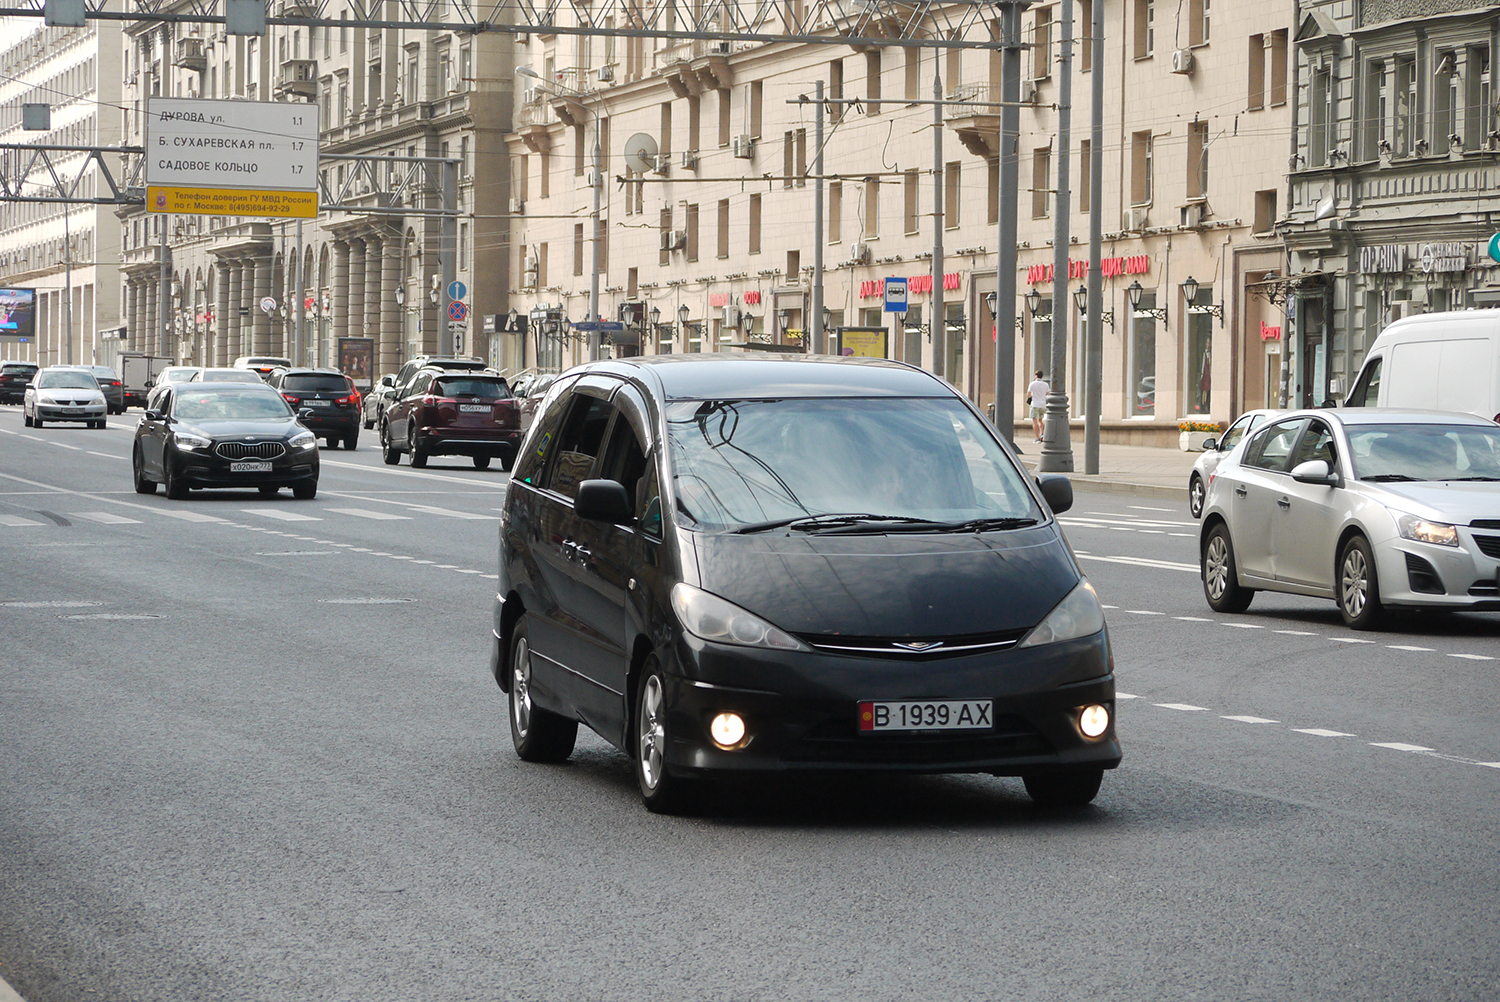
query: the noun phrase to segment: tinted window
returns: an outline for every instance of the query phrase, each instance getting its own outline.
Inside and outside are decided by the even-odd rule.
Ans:
[[[638,502],[637,489],[646,466],[646,457],[639,439],[623,414],[615,422],[599,473],[600,477],[616,481],[625,486],[628,495]],[[640,511],[639,502],[635,511]]]
[[[436,395],[450,397],[472,397],[485,400],[509,399],[511,395],[509,388],[503,379],[496,377],[458,376],[443,376],[436,379],[434,389]]]
[[[615,409],[604,400],[592,396],[576,395],[563,424],[548,470],[545,486],[569,497],[576,496],[578,482],[589,478],[593,465],[603,446],[605,432]]]
[[[1258,433],[1249,444],[1242,462],[1244,466],[1278,472],[1285,472],[1298,436],[1310,419],[1299,418],[1273,424]]]
[[[1313,421],[1298,445],[1295,455],[1287,468],[1294,469],[1302,463],[1314,460],[1323,460],[1329,464],[1330,469],[1337,469],[1337,450],[1331,429],[1322,421]]]
[[[1368,361],[1346,401],[1346,406],[1355,407],[1376,406],[1379,398],[1379,388],[1381,375],[1382,359],[1378,356]]]
[[[307,392],[331,392],[344,393],[348,391],[349,384],[344,376],[330,374],[286,374],[281,382],[281,388],[288,391]]]
[[[540,403],[541,410],[523,444],[522,450],[512,474],[514,480],[525,483],[540,484],[542,465],[549,455],[569,399],[565,392],[571,380],[558,385],[557,392],[551,398]]]

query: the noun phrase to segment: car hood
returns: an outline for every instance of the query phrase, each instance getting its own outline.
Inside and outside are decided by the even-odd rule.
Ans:
[[[289,418],[285,420],[255,420],[235,419],[183,422],[176,425],[179,429],[196,433],[211,438],[239,438],[261,440],[286,438],[297,430],[297,422]]]
[[[35,390],[37,396],[52,398],[61,397],[73,400],[86,400],[103,399],[102,390],[75,388],[40,388]]]
[[[1410,483],[1380,483],[1368,485],[1383,503],[1411,514],[1447,523],[1466,524],[1476,519],[1500,517],[1500,482],[1423,481]]]
[[[795,634],[927,638],[995,633],[1027,629],[1039,622],[1079,581],[1079,574],[1060,536],[1051,525],[1028,529],[990,533],[859,535],[827,535],[774,532],[748,535],[728,533],[686,533],[695,551],[700,586]]]

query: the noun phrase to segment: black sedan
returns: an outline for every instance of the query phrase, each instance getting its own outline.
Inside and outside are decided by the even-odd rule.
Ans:
[[[170,386],[149,408],[137,427],[132,458],[135,491],[144,494],[154,493],[158,483],[164,484],[168,498],[184,499],[191,488],[256,488],[264,495],[273,495],[282,487],[291,487],[295,498],[314,499],[320,472],[316,435],[301,423],[281,395],[263,384],[189,382]]]
[[[1060,476],[1034,481],[980,413],[944,381],[906,366],[870,359],[678,355],[596,362],[559,376],[520,450],[501,521],[491,667],[509,699],[513,744],[524,761],[567,759],[581,722],[628,754],[646,807],[668,811],[691,801],[696,782],[726,773],[846,770],[985,773],[1022,777],[1033,799],[1047,806],[1083,806],[1095,797],[1105,770],[1118,765],[1113,661],[1102,608],[1053,517],[1072,503],[1071,484]]]

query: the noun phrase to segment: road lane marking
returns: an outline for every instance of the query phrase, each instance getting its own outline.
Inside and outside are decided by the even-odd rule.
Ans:
[[[1136,510],[1141,510],[1163,512],[1173,513],[1175,509],[1134,505],[1130,505],[1126,507]]]
[[[1187,616],[1177,616],[1172,618],[1180,621],[1195,622],[1215,622],[1211,618]]]
[[[66,444],[54,441],[50,441],[49,443],[57,447],[74,451],[85,451],[80,447]]]
[[[384,512],[380,512],[357,508],[327,508],[326,511],[349,515],[361,518],[376,520],[409,520],[410,516]]]
[[[1303,636],[1316,636],[1316,633],[1310,631],[1288,630],[1282,629],[1280,630],[1274,630],[1275,633],[1284,635]]]
[[[1143,698],[1137,695],[1121,692],[1117,692],[1116,695],[1117,700],[1131,700]]]
[[[36,526],[44,524],[40,522],[18,516],[10,515],[0,515],[0,525],[13,527]]]
[[[126,517],[107,512],[70,512],[74,517],[83,518],[109,525],[126,524],[141,524],[139,520]]]
[[[1411,652],[1434,652],[1436,649],[1409,645],[1386,645],[1389,649],[1406,651]]]
[[[1113,563],[1157,569],[1183,571],[1199,575],[1200,570],[1199,565],[1157,560],[1145,558],[1095,555],[1075,551],[1075,555],[1082,559]]]
[[[1225,715],[1221,717],[1223,719],[1252,724],[1274,724],[1280,722],[1273,719],[1247,715]]]
[[[1375,641],[1366,639],[1346,637],[1332,636],[1325,638],[1333,642],[1339,643],[1362,644],[1374,644]]]
[[[1175,703],[1158,703],[1153,705],[1163,708],[1189,712],[1205,711],[1209,708],[1189,704]]]
[[[1219,624],[1230,628],[1245,629],[1264,629],[1265,627],[1259,624],[1251,624],[1227,622]]]
[[[1493,657],[1475,654],[1457,653],[1450,653],[1446,656],[1471,660],[1491,661],[1496,659]]]
[[[102,458],[107,458],[119,460],[123,460],[125,457],[112,454],[107,454],[94,451],[88,451],[86,454]]]
[[[1370,746],[1409,752],[1430,752],[1435,750],[1428,747],[1398,742],[1370,742]]]
[[[1129,609],[1125,612],[1132,614],[1150,616],[1162,616],[1166,613],[1155,611]]]
[[[262,516],[285,521],[316,521],[321,519],[315,517],[274,508],[253,508],[251,509],[240,509],[243,513]]]
[[[1354,734],[1321,728],[1291,728],[1294,732],[1323,737],[1338,737],[1355,736]]]
[[[453,510],[433,506],[411,505],[412,509],[423,513],[468,520],[498,520],[498,516]]]
[[[438,480],[448,483],[464,484],[487,487],[503,492],[509,479],[507,474],[505,481],[499,482],[492,480],[477,480],[439,474],[418,472],[405,469],[389,468],[382,466],[371,466],[331,460],[322,458],[321,465],[359,471],[363,473],[378,473],[405,477]]]

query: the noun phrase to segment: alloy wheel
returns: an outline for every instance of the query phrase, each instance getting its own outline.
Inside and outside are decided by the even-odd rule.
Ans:
[[[651,673],[643,683],[644,689],[641,699],[639,721],[639,746],[638,753],[642,785],[648,790],[654,790],[661,782],[666,741],[665,722],[663,718],[663,694],[659,676]]]
[[[1228,546],[1223,536],[1215,535],[1208,542],[1205,555],[1206,569],[1206,579],[1210,598],[1216,601],[1222,599],[1227,588],[1229,569]]]
[[[513,722],[517,733],[523,738],[527,735],[530,725],[532,706],[530,692],[531,667],[528,641],[524,636],[517,639],[512,661],[512,688],[511,699]]]
[[[1348,616],[1352,619],[1356,619],[1364,612],[1369,596],[1369,570],[1362,551],[1356,547],[1350,547],[1346,552],[1343,563],[1340,584],[1341,600]]]

